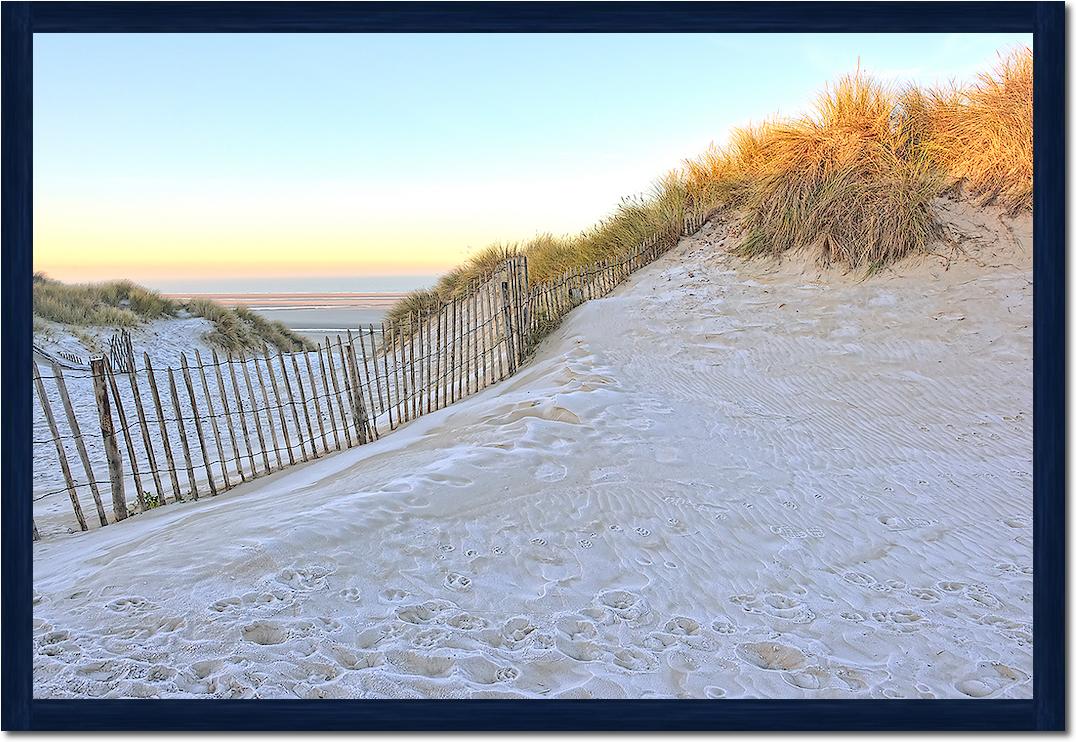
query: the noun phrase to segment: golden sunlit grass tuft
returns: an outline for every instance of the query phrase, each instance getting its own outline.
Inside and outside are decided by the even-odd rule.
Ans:
[[[736,250],[744,256],[777,255],[799,248],[813,250],[821,261],[874,271],[925,247],[940,233],[931,203],[942,185],[921,148],[917,147],[896,105],[897,97],[891,90],[858,73],[838,81],[820,97],[815,115],[796,120],[768,124],[752,133],[748,175],[739,189],[738,204],[744,215],[746,235]]]
[[[1012,213],[1031,208],[1033,192],[1033,57],[1030,49],[1024,48],[1001,59],[994,71],[980,75],[977,82],[963,88],[952,88],[915,95],[912,100],[925,148],[947,177],[950,185],[963,190],[979,205],[996,204]]]

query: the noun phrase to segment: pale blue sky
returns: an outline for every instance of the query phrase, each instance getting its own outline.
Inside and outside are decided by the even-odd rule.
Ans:
[[[35,266],[66,280],[124,275],[161,286],[213,275],[429,274],[444,269],[491,240],[522,240],[541,231],[568,232],[585,227],[680,161],[725,138],[730,127],[806,109],[826,83],[857,66],[888,80],[933,83],[968,77],[993,65],[997,52],[1031,44],[1030,34],[688,35],[290,35],[96,35],[36,34],[34,44]]]

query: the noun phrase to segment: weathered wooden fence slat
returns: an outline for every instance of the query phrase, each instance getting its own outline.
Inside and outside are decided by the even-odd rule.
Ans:
[[[236,404],[236,411],[239,418],[250,469],[250,475],[252,479],[258,476],[253,448],[251,442],[246,412],[244,406],[235,368],[234,358],[230,352],[227,359],[228,369]],[[257,407],[251,390],[250,397],[251,408]],[[268,472],[268,462],[266,462],[266,469]]]
[[[188,362],[185,354],[181,354],[180,358],[182,374],[191,409],[200,451],[206,473],[207,483],[212,496],[216,496],[218,492],[217,485],[213,477],[211,464],[202,423],[202,416],[200,415]]]
[[[296,354],[292,352],[291,357],[293,370],[296,378],[296,385],[301,403],[306,423],[312,458],[319,458],[305,389],[303,383],[299,365],[297,359]],[[288,393],[291,394],[290,388]]]
[[[101,525],[107,525],[108,521],[101,495],[87,450],[81,429],[71,401],[61,367],[53,362],[52,367],[63,407],[76,444],[76,449],[86,475]]]
[[[254,418],[254,430],[257,434],[259,447],[261,451],[261,461],[265,466],[266,475],[272,470],[269,466],[269,453],[266,449],[266,441],[265,434],[261,429],[261,419],[258,415],[258,401],[254,394],[254,386],[251,382],[251,370],[246,368],[246,354],[239,354],[239,364],[243,371],[243,381],[246,386],[246,398],[251,400],[251,414]],[[266,414],[268,415],[269,398],[266,397]],[[257,365],[257,356],[254,360],[255,368]],[[272,425],[271,417],[268,424]],[[254,470],[253,462],[250,469]]]
[[[267,346],[264,351],[268,376],[273,390],[279,422],[281,427],[288,459],[290,465],[294,465],[296,462],[285,417],[284,406],[274,370],[271,361],[271,356]],[[275,435],[274,437],[274,446],[277,443]]]
[[[89,530],[78,498],[76,485],[69,466],[63,443],[63,439],[58,429],[44,385],[36,362],[33,362],[33,379],[41,406],[51,433],[73,511],[82,531]]]
[[[168,375],[171,398],[182,447],[191,497],[195,500],[200,499],[194,471],[194,466],[182,410],[175,380],[175,376],[172,368],[168,368]],[[177,492],[177,498],[182,500],[182,498]]]
[[[195,362],[200,378],[209,421],[216,447],[217,454],[225,490],[230,489],[231,485],[224,448],[217,419],[217,415],[214,407],[203,360],[198,349],[195,349]],[[207,459],[206,465],[208,470],[209,464]]]
[[[322,379],[322,383],[325,390],[325,395],[326,405],[330,420],[330,425],[334,440],[334,446],[337,451],[341,451],[341,443],[340,436],[332,401],[333,401],[326,369],[323,344],[320,341],[317,345],[318,363]]]
[[[335,369],[333,364],[332,345],[330,340],[326,338],[325,345],[325,353],[327,361],[327,365],[326,370],[329,376],[337,402],[337,406],[340,412],[340,426],[343,431],[345,437],[346,447],[351,448],[353,444],[350,430],[347,424],[346,409],[344,405],[343,400]]]
[[[358,331],[358,337],[363,363],[363,367],[367,381],[366,387],[369,404],[369,416],[374,439],[381,437],[376,422],[378,408],[374,400],[374,387],[377,386],[376,375],[376,357],[375,360],[374,378],[370,373],[370,366],[367,354],[364,337],[367,333],[360,328]],[[373,331],[371,326],[369,333],[372,354],[374,352],[373,337]]]
[[[234,423],[231,412],[231,405],[228,398],[228,394],[224,379],[221,361],[215,349],[212,354],[214,368],[225,421],[236,467],[241,482],[246,481],[247,476],[243,468],[241,451],[239,445]],[[238,396],[235,403],[238,409],[239,403]],[[253,469],[249,476],[254,477]]]
[[[91,367],[99,419],[110,481],[114,520],[122,520],[128,517],[122,469],[122,461],[116,439],[114,423],[112,419],[105,368],[106,362],[104,358],[91,359]]]
[[[300,420],[298,412],[298,405],[296,404],[294,391],[292,387],[286,364],[282,350],[278,349],[278,359],[286,393],[288,397],[288,401],[292,414],[292,420],[294,424],[294,430],[301,456],[303,461],[308,461],[309,457],[307,453]]]
[[[133,397],[149,468],[156,490],[157,505],[162,505],[166,503],[166,495],[160,475],[149,429],[141,398],[139,385],[137,379],[138,371],[136,366],[132,360],[128,377],[131,387]],[[132,350],[129,354],[133,360],[134,355]]]
[[[147,508],[147,503],[136,456],[133,437],[124,409],[117,382],[107,356],[104,360],[104,368],[112,393],[116,411],[120,422],[120,429],[128,454],[132,477],[135,485],[136,495],[140,510],[144,512]]]
[[[258,381],[263,400],[266,420],[270,433],[278,470],[284,466],[281,448],[273,417],[273,409],[263,377],[258,354],[253,354],[252,360]],[[268,460],[266,463],[267,471],[270,471]],[[263,443],[263,453],[264,451],[264,441]]]

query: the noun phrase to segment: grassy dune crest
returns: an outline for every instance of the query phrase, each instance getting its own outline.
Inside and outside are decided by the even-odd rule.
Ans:
[[[232,309],[211,301],[201,299],[181,302],[166,298],[156,292],[128,281],[116,281],[92,284],[66,284],[36,273],[33,282],[32,301],[34,318],[76,327],[85,326],[132,327],[149,321],[174,317],[184,308],[192,315],[210,320],[216,326],[206,339],[212,344],[231,351],[258,349],[266,342],[283,350],[298,350],[309,346],[308,342],[281,323],[267,320],[244,307]]]
[[[623,200],[610,216],[584,232],[569,236],[541,235],[525,243],[489,246],[443,277],[433,289],[411,293],[388,313],[390,324],[404,323],[411,312],[433,309],[488,274],[506,254],[526,254],[532,282],[540,282],[594,262],[613,259],[646,238],[678,227],[686,213],[711,215],[728,208],[740,212],[747,228],[737,249],[743,256],[780,255],[794,249],[809,249],[820,261],[870,273],[924,249],[941,233],[932,200],[945,191],[967,195],[978,205],[996,204],[1014,213],[1032,206],[1032,51],[1024,48],[1001,59],[996,68],[967,85],[930,90],[888,87],[857,71],[824,90],[813,114],[797,119],[773,119],[733,131],[726,146],[712,148],[661,178],[645,196]]]
[[[837,263],[872,271],[926,247],[940,231],[931,204],[943,184],[913,135],[914,128],[898,107],[896,93],[858,73],[838,81],[821,95],[815,115],[787,122],[775,122],[740,137],[739,161],[747,165],[734,184],[735,205],[744,213],[746,234],[737,249],[743,256],[776,255],[798,248],[813,249],[823,263]]]
[[[454,296],[465,294],[474,284],[488,278],[505,258],[512,255],[525,255],[528,260],[528,274],[532,283],[552,280],[565,272],[602,260],[611,260],[623,255],[651,236],[661,233],[679,233],[684,217],[692,205],[693,199],[679,173],[670,173],[652,187],[650,193],[643,196],[623,199],[611,215],[586,231],[571,236],[540,235],[524,243],[495,244],[479,250],[464,263],[442,276],[432,289],[411,292],[391,308],[386,316],[386,321],[393,326],[406,326],[411,313],[435,310]]]

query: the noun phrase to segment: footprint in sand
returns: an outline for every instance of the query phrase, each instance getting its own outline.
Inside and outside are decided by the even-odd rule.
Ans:
[[[565,479],[567,472],[567,468],[559,463],[547,462],[540,465],[536,470],[534,475],[537,480],[545,482],[557,482]]]
[[[242,632],[243,639],[249,642],[261,645],[275,645],[280,644],[287,640],[288,636],[288,632],[278,624],[264,621],[258,621],[243,627]]]
[[[444,580],[444,585],[449,589],[458,592],[465,592],[471,590],[472,582],[468,576],[453,572],[447,575]]]
[[[277,581],[295,590],[306,591],[313,591],[325,588],[328,577],[335,572],[335,565],[327,565],[315,564],[304,567],[294,567],[283,570],[275,577]]]
[[[803,652],[791,646],[767,642],[742,644],[736,652],[740,657],[755,666],[765,670],[777,670],[788,671],[800,669],[806,664],[807,659]]]
[[[448,637],[448,633],[442,629],[436,628],[430,628],[416,633],[412,638],[412,645],[418,648],[422,648],[429,649],[438,646],[442,641]]]
[[[112,611],[122,613],[136,613],[155,608],[157,607],[142,597],[125,597],[113,600],[106,604],[106,608]]]
[[[612,590],[599,593],[598,602],[617,619],[630,622],[639,620],[649,614],[650,610],[645,600],[640,596],[628,591],[618,590]]]
[[[346,587],[339,591],[338,595],[344,600],[351,603],[357,603],[361,601],[361,590],[354,587]]]
[[[812,666],[799,671],[786,673],[783,676],[786,682],[796,687],[806,690],[818,690],[826,686],[830,679],[830,674],[822,668],[817,666]]]
[[[400,602],[407,598],[409,594],[406,590],[395,588],[386,588],[379,593],[379,598],[384,602],[388,602],[395,603]]]
[[[994,695],[1014,684],[1026,682],[1029,678],[1027,674],[998,662],[983,662],[978,665],[976,670],[955,684],[956,689],[965,695],[975,698],[982,698]]]
[[[461,631],[471,631],[485,628],[489,625],[486,619],[467,613],[459,613],[447,619],[445,623],[454,628]]]
[[[450,609],[455,606],[447,601],[431,600],[423,603],[402,607],[396,610],[397,618],[407,623],[422,625],[430,623],[438,619],[442,612]]]

